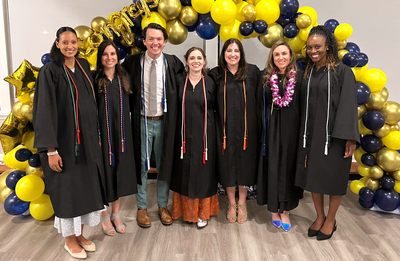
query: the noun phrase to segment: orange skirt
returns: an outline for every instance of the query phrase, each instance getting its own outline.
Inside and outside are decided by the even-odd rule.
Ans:
[[[206,220],[210,219],[210,216],[217,215],[219,214],[219,206],[218,195],[216,194],[210,197],[206,198],[189,198],[186,196],[180,195],[179,193],[173,192],[172,217],[175,220],[182,216],[184,221],[191,222],[198,222],[198,218],[203,219],[201,220]]]

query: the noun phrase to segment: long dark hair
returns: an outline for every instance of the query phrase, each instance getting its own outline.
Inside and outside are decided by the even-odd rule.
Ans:
[[[198,50],[202,55],[205,62],[205,63],[202,69],[202,74],[205,75],[207,74],[208,70],[207,66],[206,68],[207,63],[206,56],[205,52],[200,48],[198,47],[191,47],[186,53],[184,56],[186,63],[190,55],[193,51]],[[189,69],[187,64],[185,67],[185,72],[188,73],[189,73]]]
[[[326,69],[329,70],[334,70],[334,69],[340,62],[338,55],[338,51],[337,42],[334,36],[330,30],[327,27],[319,25],[320,26],[313,27],[310,31],[308,38],[309,38],[313,35],[319,35],[325,38],[326,42],[326,44],[328,48],[326,52],[326,65],[331,65]],[[304,76],[305,79],[309,78],[311,70],[314,65],[314,63],[308,55],[306,55],[306,67],[305,71]]]
[[[119,64],[120,59],[118,49],[115,43],[111,40],[107,39],[108,40],[105,40],[100,44],[98,48],[97,59],[97,64],[95,73],[93,75],[94,80],[98,87],[98,91],[99,93],[103,92],[104,86],[110,81],[107,77],[104,72],[104,67],[101,60],[103,54],[106,47],[111,45],[114,48],[117,55],[118,62],[115,66],[115,76],[119,77],[121,79],[123,87],[126,93],[131,93],[130,85],[129,76],[125,69]]]
[[[235,80],[239,80],[241,81],[247,79],[248,63],[246,62],[244,50],[242,43],[239,40],[234,38],[229,38],[224,44],[221,53],[219,57],[218,64],[222,70],[228,69],[227,68],[227,63],[225,59],[225,53],[229,45],[235,43],[237,44],[240,52],[240,58],[238,66],[238,70],[236,74]]]
[[[59,42],[61,34],[68,31],[74,33],[77,37],[77,34],[75,30],[73,28],[64,26],[58,29],[56,33],[56,38],[51,48],[50,53],[50,59],[60,65],[62,65],[64,62],[64,56],[61,52],[59,48],[57,47],[56,42]],[[78,57],[79,51],[80,50],[78,50],[75,56],[76,57]]]

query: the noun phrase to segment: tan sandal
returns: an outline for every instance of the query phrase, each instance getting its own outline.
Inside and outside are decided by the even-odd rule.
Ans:
[[[237,207],[238,205],[238,223],[241,224],[245,223],[247,220],[247,207],[246,203],[242,205],[238,204]],[[240,210],[243,213],[241,214],[240,215]],[[239,220],[245,220],[241,222]]]
[[[228,207],[227,212],[227,216],[226,216],[229,222],[232,223],[236,222],[237,218],[237,204],[229,204]],[[235,211],[233,214],[231,211],[231,209],[234,209]]]

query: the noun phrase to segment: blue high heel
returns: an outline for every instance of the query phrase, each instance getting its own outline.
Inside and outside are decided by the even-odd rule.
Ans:
[[[280,228],[282,225],[282,223],[280,219],[278,220],[273,220],[272,216],[271,218],[272,223],[276,228]]]
[[[289,231],[291,227],[291,223],[282,223],[282,227],[285,232]]]

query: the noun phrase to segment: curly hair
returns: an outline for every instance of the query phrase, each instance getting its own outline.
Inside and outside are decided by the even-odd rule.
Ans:
[[[320,26],[316,26],[311,29],[309,34],[308,39],[312,36],[315,35],[319,35],[325,38],[325,43],[328,48],[327,47],[326,56],[326,65],[330,65],[328,69],[326,70],[334,70],[334,69],[340,62],[338,55],[338,52],[337,41],[332,33],[327,27],[319,25]],[[305,79],[309,78],[311,70],[314,65],[314,63],[308,55],[306,57],[306,67],[305,71],[304,76]]]

